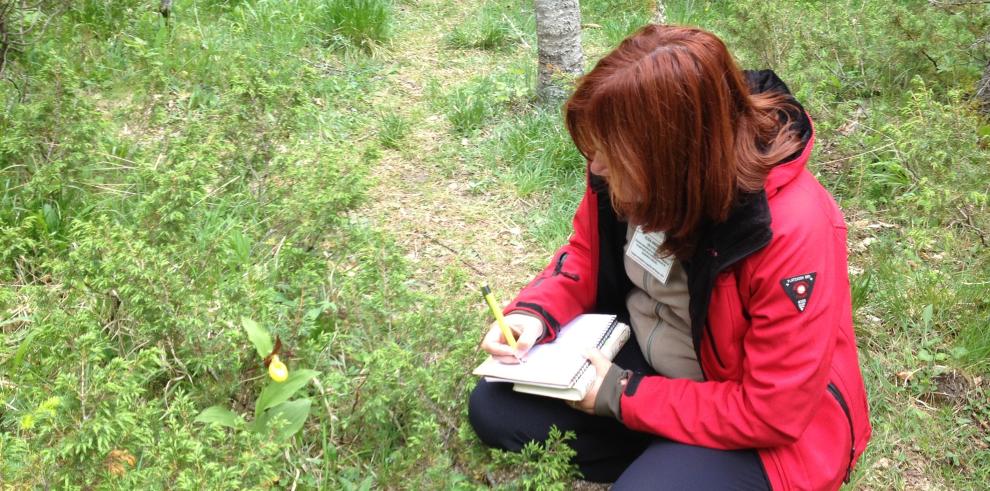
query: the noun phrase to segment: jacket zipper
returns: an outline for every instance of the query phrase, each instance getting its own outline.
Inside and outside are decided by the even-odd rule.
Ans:
[[[850,430],[850,435],[851,439],[849,459],[846,474],[844,480],[845,483],[849,483],[851,475],[853,462],[855,457],[855,432],[850,411],[846,401],[837,387],[833,382],[828,382],[827,389],[836,400],[845,414]]]
[[[714,271],[712,281],[721,273],[734,265],[738,262],[769,244],[770,240],[769,238],[744,249],[728,261],[717,266]],[[708,380],[708,376],[700,359],[700,343],[704,340],[699,338],[695,344],[695,348],[702,374],[702,380]],[[707,313],[707,309],[710,308],[710,304],[706,305],[705,319],[706,329],[711,339],[711,330]],[[707,251],[710,257],[719,257],[717,249],[711,248]],[[713,352],[716,352],[716,357],[720,364],[725,368],[718,356],[712,339]],[[686,261],[684,265],[686,269],[690,269],[690,261]],[[710,296],[713,289],[707,292]]]
[[[654,312],[657,317],[657,321],[652,329],[647,341],[646,352],[646,358],[648,365],[653,366],[652,353],[652,343],[661,323],[660,308],[663,306],[658,302],[655,307]]]
[[[709,320],[706,316],[705,327],[710,345],[717,362],[721,368],[725,369],[726,367],[719,354],[712,331]]]
[[[561,273],[564,263],[568,255],[568,252],[563,252],[559,256],[554,269],[553,275],[557,275]]]
[[[562,269],[566,260],[568,257],[568,253],[564,252],[560,254],[560,255],[556,263],[552,276],[561,275],[575,281],[579,281],[579,276],[575,274],[567,272]]]

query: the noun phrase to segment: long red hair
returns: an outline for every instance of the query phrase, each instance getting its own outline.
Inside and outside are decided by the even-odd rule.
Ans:
[[[790,97],[781,93],[751,95],[744,76],[722,41],[713,34],[696,28],[649,25],[630,36],[580,79],[565,107],[565,124],[576,146],[590,162],[598,151],[606,154],[610,197],[617,214],[649,231],[665,231],[667,239],[661,251],[684,259],[691,254],[702,222],[725,222],[739,193],[760,191],[771,168],[803,146],[799,134],[790,130],[787,118]]]

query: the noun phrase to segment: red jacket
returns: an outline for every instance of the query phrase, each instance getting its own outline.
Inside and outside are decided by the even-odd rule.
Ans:
[[[757,449],[773,489],[837,489],[847,478],[871,434],[864,384],[858,364],[847,269],[846,230],[842,214],[831,196],[805,168],[814,140],[809,119],[802,115],[807,131],[805,149],[792,160],[779,165],[770,172],[763,193],[751,195],[735,208],[727,222],[705,226],[695,255],[686,262],[694,343],[706,380],[702,382],[658,376],[633,376],[621,398],[621,419],[628,427],[684,443],[720,449]],[[588,188],[574,218],[574,234],[549,265],[505,310],[525,310],[542,318],[550,329],[546,341],[552,340],[559,326],[583,312],[608,312],[626,315],[624,300],[630,286],[621,262],[626,226],[612,212],[605,182],[590,175]]]

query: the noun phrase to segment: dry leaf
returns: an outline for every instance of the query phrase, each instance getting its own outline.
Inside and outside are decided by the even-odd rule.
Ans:
[[[133,467],[136,463],[136,459],[129,451],[120,449],[113,449],[108,455],[106,459],[106,464],[108,471],[115,476],[122,476],[126,471],[128,466]]]
[[[913,376],[914,372],[905,370],[904,371],[900,371],[896,373],[897,378],[902,381],[902,382],[907,383],[910,381]]]

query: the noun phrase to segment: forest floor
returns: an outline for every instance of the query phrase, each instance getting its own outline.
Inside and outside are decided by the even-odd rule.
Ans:
[[[383,226],[403,249],[417,282],[431,295],[450,296],[436,281],[449,266],[464,269],[476,285],[490,284],[496,292],[508,294],[519,289],[533,274],[532,267],[547,255],[524,231],[526,217],[539,212],[545,198],[521,199],[512,186],[488,186],[478,190],[476,182],[499,181],[497,165],[468,165],[459,147],[477,144],[477,140],[456,135],[436,100],[428,96],[428,85],[439,82],[445,84],[469,79],[492,67],[478,62],[495,63],[484,51],[467,57],[443,47],[443,36],[470,15],[470,9],[434,11],[400,6],[403,28],[397,33],[388,56],[392,67],[374,105],[385,111],[393,111],[411,123],[411,130],[399,149],[384,149],[382,159],[372,170],[374,185],[368,191],[368,202],[355,212]]]

